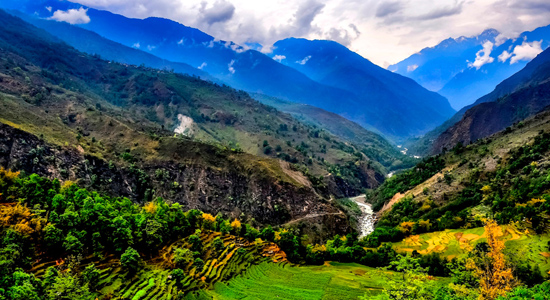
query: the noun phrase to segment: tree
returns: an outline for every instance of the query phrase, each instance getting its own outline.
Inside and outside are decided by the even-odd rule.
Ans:
[[[63,232],[59,229],[53,224],[49,224],[45,226],[44,231],[44,240],[49,249],[53,250],[58,249],[59,249],[61,244],[62,244],[63,238]]]
[[[120,262],[123,268],[127,269],[131,274],[135,273],[138,269],[140,264],[140,256],[138,252],[134,249],[130,247],[127,248],[127,249],[121,256]]]
[[[190,251],[198,251],[198,252],[202,251],[203,245],[202,241],[198,235],[194,234],[190,236],[188,240],[191,245],[190,249],[192,250]]]
[[[265,240],[273,242],[275,237],[275,233],[271,226],[269,224],[267,227],[262,230],[261,234],[261,238]]]
[[[147,236],[147,243],[150,249],[155,249],[157,245],[161,244],[162,242],[162,234],[163,228],[162,224],[157,221],[153,219],[149,219],[148,221],[147,219],[146,227],[145,231]]]
[[[177,248],[174,253],[173,260],[176,266],[181,267],[183,267],[193,261],[193,256],[192,252],[188,249],[183,248]]]
[[[231,222],[232,234],[237,235],[239,235],[241,228],[241,222],[235,218],[233,222]]]
[[[177,286],[180,287],[182,286],[182,282],[185,278],[185,274],[183,270],[178,268],[179,269],[174,269],[171,274],[173,279],[176,283]]]
[[[230,233],[232,228],[229,222],[230,221],[225,220],[221,222],[220,227],[220,232],[224,235],[228,234]]]
[[[73,254],[77,254],[81,252],[84,246],[77,237],[72,234],[74,233],[69,233],[65,239],[65,240],[63,244],[64,249],[69,253]]]
[[[219,237],[217,237],[213,240],[212,245],[217,252],[218,250],[218,252],[224,249],[224,244],[221,238]]]
[[[214,229],[214,225],[216,221],[216,217],[212,216],[211,214],[203,213],[202,216],[203,221],[202,226],[202,228],[208,230],[212,230]]]
[[[417,258],[407,255],[405,256],[397,255],[396,259],[390,263],[390,266],[384,269],[393,269],[402,273],[402,281],[395,281],[390,277],[382,295],[380,295],[377,299],[391,300],[412,299],[425,300],[434,299],[434,295],[435,287],[430,277],[426,274],[427,270],[421,267]],[[367,293],[364,297],[360,297],[361,300],[371,299]]]
[[[197,268],[198,271],[201,271],[203,269],[204,265],[204,261],[200,258],[197,257],[194,261],[193,265]]]
[[[506,260],[503,251],[505,247],[504,242],[499,239],[502,234],[501,229],[494,220],[487,220],[485,226],[485,232],[487,237],[488,251],[487,255],[478,260],[476,266],[476,273],[480,279],[480,299],[493,300],[500,296],[503,296],[513,288],[517,283],[512,273],[512,269],[507,266]]]
[[[88,284],[91,289],[95,289],[98,283],[99,283],[100,276],[100,272],[93,263],[85,268],[82,274],[82,277],[84,281]]]
[[[88,284],[79,281],[77,276],[73,274],[69,269],[65,272],[60,272],[53,282],[53,283],[50,287],[45,290],[46,294],[50,300],[71,300],[76,299],[89,300],[94,299],[93,294],[89,290]]]
[[[37,288],[39,281],[31,274],[24,273],[21,269],[17,269],[12,275],[12,279],[13,285],[7,289],[7,294],[9,299],[18,300],[39,300],[40,298],[38,293],[39,291]]]

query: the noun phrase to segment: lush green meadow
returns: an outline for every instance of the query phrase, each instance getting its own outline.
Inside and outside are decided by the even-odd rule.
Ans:
[[[380,293],[389,280],[399,280],[402,274],[393,272],[383,271],[353,263],[341,263],[331,262],[321,266],[293,266],[286,264],[263,263],[250,268],[243,274],[226,282],[218,282],[214,285],[214,289],[205,291],[203,297],[207,295],[213,299],[223,300],[236,299],[287,299],[291,300],[306,299],[356,299],[366,293],[374,296]],[[442,284],[446,284],[451,279],[435,279]]]

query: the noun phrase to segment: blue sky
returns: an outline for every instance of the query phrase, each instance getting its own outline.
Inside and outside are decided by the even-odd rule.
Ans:
[[[289,37],[302,37],[312,39],[328,39],[335,40],[382,66],[397,62],[425,47],[433,46],[442,40],[450,37],[471,36],[476,35],[488,28],[494,28],[500,31],[503,37],[514,37],[523,31],[550,24],[550,1],[545,0],[331,0],[118,0],[72,0],[94,8],[104,9],[130,17],[143,18],[151,16],[168,18],[199,29],[220,39],[233,41],[242,45],[255,42],[265,45],[264,51],[269,51],[271,45],[278,40]]]

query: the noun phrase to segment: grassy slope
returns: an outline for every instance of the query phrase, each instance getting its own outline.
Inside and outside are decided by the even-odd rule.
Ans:
[[[379,294],[387,283],[388,278],[399,281],[400,273],[382,271],[352,263],[336,263],[332,262],[321,266],[305,266],[299,267],[295,266],[265,263],[251,268],[241,275],[225,283],[218,283],[214,285],[214,289],[205,292],[215,300],[245,299],[286,299],[290,300],[309,299],[356,299],[366,293],[373,296]],[[440,278],[436,280],[442,284],[448,283],[450,279]]]
[[[480,242],[486,242],[486,237],[484,227],[469,229],[450,229],[443,231],[415,235],[408,237],[402,241],[394,244],[395,249],[399,252],[411,252],[415,250],[422,254],[428,254],[434,252],[439,253],[444,257],[451,259],[455,257],[463,257],[467,255],[470,249]],[[532,230],[521,228],[516,225],[503,225],[501,239],[505,241],[505,253],[509,254],[509,257],[523,260],[533,265],[538,265],[544,273],[550,271],[550,254],[548,248],[548,243],[550,240],[550,235],[546,234],[538,235]]]

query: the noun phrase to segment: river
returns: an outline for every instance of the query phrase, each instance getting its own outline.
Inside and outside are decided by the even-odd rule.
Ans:
[[[372,209],[371,205],[365,202],[367,196],[363,194],[349,199],[356,202],[361,210],[363,214],[359,217],[358,224],[359,238],[365,237],[369,234],[374,231],[375,215]]]

